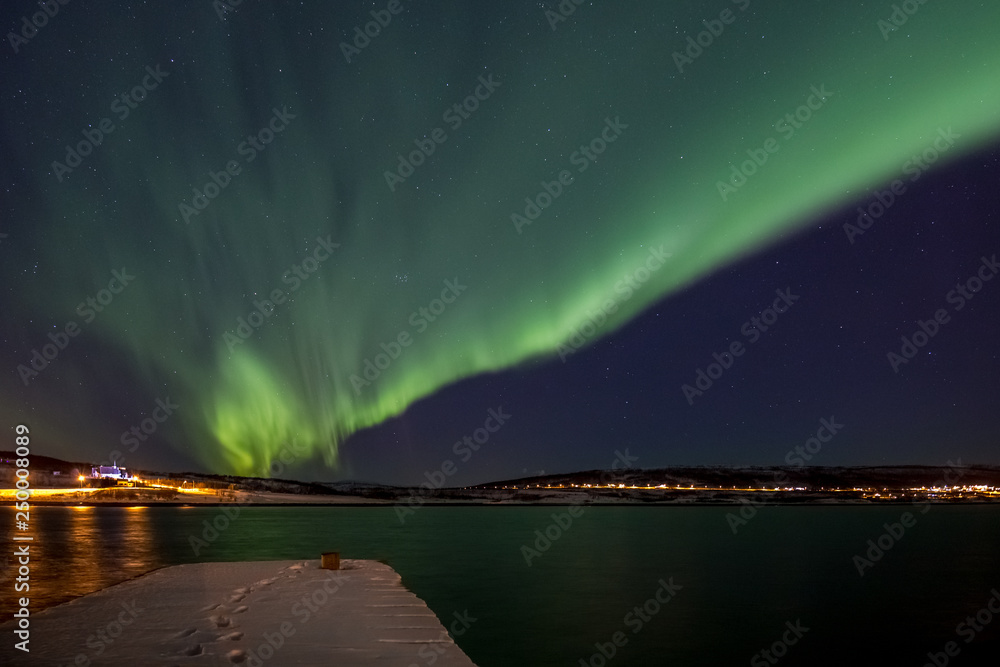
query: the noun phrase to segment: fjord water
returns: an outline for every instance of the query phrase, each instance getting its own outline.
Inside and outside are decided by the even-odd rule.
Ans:
[[[243,507],[235,519],[222,521],[220,508],[169,507],[33,508],[31,595],[36,610],[160,567],[188,562],[317,558],[322,551],[340,550],[343,558],[378,559],[390,564],[448,627],[457,614],[476,619],[456,641],[478,665],[702,665],[773,664],[756,654],[786,636],[797,640],[778,661],[783,665],[921,665],[949,641],[956,641],[963,652],[953,666],[997,659],[1000,615],[967,645],[955,626],[984,607],[1000,582],[1000,510],[987,506],[934,506],[923,515],[915,506],[890,506],[764,507],[734,534],[726,517],[735,507],[588,507],[565,528],[555,527],[568,507],[422,507],[401,523],[392,507]],[[861,577],[854,560],[908,510],[917,519]],[[679,588],[669,602],[635,613],[662,588],[661,581]],[[556,539],[527,564],[522,546],[532,547],[546,529]],[[9,564],[2,598],[4,618],[13,607]],[[414,666],[431,665],[432,653],[414,651]],[[213,540],[204,522],[225,526]],[[620,630],[626,640],[621,648],[613,647],[613,635]],[[789,624],[807,629],[800,638],[788,633]],[[290,610],[274,609],[276,628]],[[191,536],[207,540],[195,555]],[[615,656],[605,662],[601,647]],[[59,638],[32,637],[41,643]]]

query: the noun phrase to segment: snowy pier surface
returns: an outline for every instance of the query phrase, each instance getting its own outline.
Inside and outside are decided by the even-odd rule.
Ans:
[[[165,568],[72,601],[31,615],[29,654],[13,649],[11,622],[0,625],[5,640],[0,648],[0,665],[64,665],[68,667],[158,665],[198,666],[325,665],[405,667],[428,665],[432,655],[435,667],[475,667],[471,661],[453,641],[444,626],[422,600],[402,586],[400,576],[389,566],[374,561],[344,560],[339,571],[319,569],[319,560],[189,564]],[[444,620],[458,636],[469,626],[462,609]]]

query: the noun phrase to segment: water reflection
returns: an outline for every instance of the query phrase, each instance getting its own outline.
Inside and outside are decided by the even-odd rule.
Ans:
[[[148,506],[101,508],[75,506],[69,509],[36,507],[31,510],[32,535],[36,538],[30,543],[30,588],[20,593],[30,595],[34,609],[40,608],[98,590],[149,571],[163,564],[157,553],[155,532],[153,528]],[[14,597],[5,595],[0,598],[0,613],[5,614],[14,609]],[[5,541],[12,544],[13,508],[11,508]]]
[[[148,568],[147,564],[155,560],[155,552],[152,533],[149,508],[145,506],[125,507],[125,533],[127,537],[125,544],[123,568],[129,571],[144,571]]]
[[[55,559],[64,560],[68,566],[68,572],[73,573],[64,579],[64,585],[69,589],[64,593],[76,595],[81,594],[91,585],[101,581],[100,568],[98,555],[101,538],[95,509],[90,507],[73,507],[74,512],[69,513],[68,538],[60,553],[44,553],[50,550],[46,540],[40,543],[43,548],[42,558],[45,563],[50,563]]]

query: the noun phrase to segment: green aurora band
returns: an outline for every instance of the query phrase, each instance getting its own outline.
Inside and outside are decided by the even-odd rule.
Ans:
[[[209,4],[133,8],[140,16],[94,17],[71,4],[19,54],[17,62],[52,91],[48,103],[25,104],[18,156],[34,175],[30,236],[48,276],[24,286],[21,305],[39,326],[23,339],[26,353],[123,265],[137,278],[84,331],[107,352],[104,361],[67,353],[57,361],[61,380],[40,376],[18,396],[73,396],[60,429],[92,420],[97,397],[67,393],[113,369],[150,397],[168,394],[181,405],[170,440],[214,469],[261,475],[285,446],[336,466],[338,446],[351,434],[401,413],[411,404],[462,378],[556,356],[581,324],[610,298],[619,306],[588,343],[614,332],[650,304],[833,210],[866,202],[949,127],[960,136],[944,157],[949,161],[983,148],[1000,134],[1000,3],[928,1],[885,39],[877,23],[892,15],[891,3],[760,3],[684,2],[587,3],[552,30],[538,4],[486,3],[440,9],[410,5],[347,63],[339,44],[371,18],[359,2],[283,10],[244,3],[220,21]],[[104,116],[117,128],[61,183],[50,164]],[[392,192],[383,175],[438,127],[448,138]],[[204,210],[185,221],[177,208],[233,159],[242,169]],[[134,86],[158,63],[169,75],[122,121],[109,108],[113,96]],[[566,168],[574,179],[538,218],[517,230],[511,218]],[[724,201],[716,186],[771,137],[779,150]],[[674,56],[727,7],[735,20],[679,73]],[[237,148],[284,107],[295,117],[251,163]],[[442,115],[490,75],[501,84],[456,129]],[[582,174],[572,156],[617,117],[627,127]],[[246,340],[228,337],[275,288],[289,296]],[[671,256],[627,300],[617,286],[660,247]],[[412,341],[370,384],[361,386],[365,366],[405,331]],[[814,87],[831,93],[792,134],[775,123],[806,103]],[[322,258],[296,289],[291,268],[309,257]],[[444,292],[453,301],[432,321],[418,314]],[[339,246],[327,255],[316,250],[326,237]],[[445,281],[457,281],[466,289],[449,293]]]

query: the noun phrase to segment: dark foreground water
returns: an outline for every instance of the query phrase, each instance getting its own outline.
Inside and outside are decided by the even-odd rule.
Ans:
[[[393,508],[273,507],[243,508],[227,528],[218,508],[33,508],[31,518],[37,541],[32,548],[31,594],[35,610],[160,567],[188,562],[317,558],[322,551],[339,550],[343,557],[384,560],[397,570],[407,585],[445,621],[464,611],[477,620],[456,641],[479,666],[605,665],[600,648],[614,655],[606,665],[923,665],[952,640],[960,653],[946,664],[1000,664],[1000,615],[987,610],[994,589],[1000,590],[1000,509],[983,506],[938,506],[923,514],[910,507],[764,507],[734,535],[725,517],[732,507],[589,507],[564,530],[551,515],[567,513],[567,507],[423,507],[401,524]],[[853,560],[908,510],[917,519],[861,577]],[[547,530],[556,539],[528,565],[522,551]],[[9,559],[0,596],[5,620],[12,608],[13,590]],[[9,546],[13,509],[5,517],[5,544]],[[664,604],[650,600],[670,598],[660,582],[675,586],[674,597]],[[194,554],[192,535],[210,542]],[[415,653],[413,665],[430,667],[432,661]],[[205,521],[224,527],[212,540]],[[58,641],[33,635],[33,641]],[[971,614],[973,623],[960,626]]]

